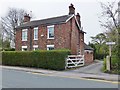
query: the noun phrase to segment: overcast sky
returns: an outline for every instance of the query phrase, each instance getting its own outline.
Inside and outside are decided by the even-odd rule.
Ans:
[[[78,12],[80,13],[82,26],[84,31],[86,32],[85,37],[85,42],[87,43],[91,40],[90,38],[91,36],[95,36],[97,34],[101,32],[105,32],[104,31],[100,26],[98,20],[99,22],[99,18],[98,17],[100,16],[101,10],[100,3],[98,2],[102,2],[104,1],[104,3],[108,1],[110,2],[111,1],[115,1],[115,0],[0,0],[0,17],[2,17],[7,14],[8,9],[9,7],[14,8],[21,8],[27,10],[28,12],[32,11],[32,13],[34,16],[34,18],[32,20],[48,18],[57,16],[66,15],[67,15],[69,10],[68,8],[71,3],[73,4],[75,8],[75,12],[77,13]],[[119,0],[116,0],[117,1]]]

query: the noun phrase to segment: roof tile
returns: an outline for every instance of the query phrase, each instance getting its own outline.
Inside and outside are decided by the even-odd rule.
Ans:
[[[50,18],[39,20],[32,21],[24,23],[21,25],[16,27],[18,28],[22,28],[33,27],[41,25],[51,25],[56,24],[65,23],[67,19],[68,19],[73,15],[63,15],[65,16],[61,16]]]

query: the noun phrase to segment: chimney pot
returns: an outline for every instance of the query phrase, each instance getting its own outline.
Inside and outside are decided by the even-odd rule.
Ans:
[[[76,16],[78,22],[81,28],[81,26],[80,15],[78,12]]]
[[[81,16],[79,15],[81,14],[77,13],[78,16]]]
[[[29,14],[26,13],[24,16],[24,22],[29,22],[31,18]]]
[[[74,14],[75,14],[75,9],[73,4],[70,4],[69,9],[69,15]]]

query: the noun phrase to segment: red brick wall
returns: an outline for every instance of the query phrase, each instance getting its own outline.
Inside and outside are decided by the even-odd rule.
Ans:
[[[76,28],[75,20],[76,19],[72,18],[72,24],[71,37],[71,50],[72,54],[77,54],[77,35],[78,37],[77,33]]]
[[[26,47],[27,45],[27,49],[30,50],[30,35],[31,37],[30,32],[31,29],[29,27],[27,34],[28,32],[28,36],[27,41],[24,41],[24,45],[23,45],[23,44],[22,42],[23,47],[25,45]]]
[[[93,61],[93,51],[87,50],[86,49],[84,53],[85,63],[86,65],[91,64]]]
[[[70,49],[72,52],[72,54],[78,54],[79,49],[83,49],[84,45],[83,47],[84,43],[84,34],[80,32],[80,29],[79,31],[75,21],[75,18],[72,18],[72,19],[67,22],[67,23],[55,25],[54,27],[55,31],[54,29],[55,38],[53,39],[47,39],[47,26],[43,25],[41,25],[39,26],[38,35],[38,40],[34,40],[34,30],[33,28],[29,28],[28,31],[28,39],[27,41],[23,41],[21,40],[22,38],[22,30],[17,30],[16,37],[16,50],[21,50],[22,46],[28,46],[28,50],[30,50],[30,35],[32,38],[32,48],[33,50],[33,45],[38,45],[39,49],[44,50],[48,49],[47,48],[47,45],[54,45],[55,47],[55,49],[59,49],[63,48]],[[30,30],[32,34],[31,36],[30,34]],[[44,36],[41,36],[42,35]]]
[[[72,32],[71,37],[71,48],[72,54],[78,54],[78,52],[84,53],[83,52],[83,50],[81,52],[81,49],[85,49],[84,48],[83,44],[84,46],[84,33],[81,32],[78,27],[75,21],[75,18],[72,18],[72,29],[71,34]],[[82,38],[83,38],[83,39],[82,40]]]
[[[84,33],[82,31],[80,34],[80,54],[82,54],[83,56],[84,52]]]
[[[39,29],[39,37],[38,44],[40,49],[45,50],[47,49],[47,45],[54,45],[56,50],[57,49],[65,48],[69,49],[70,45],[69,43],[70,41],[69,37],[70,38],[68,31],[69,33],[69,29],[66,30],[65,26],[66,27],[68,26],[65,24],[61,24],[59,25],[55,25],[54,28],[55,29],[54,32],[55,36],[54,39],[47,39],[47,26],[40,26]],[[43,37],[40,36],[43,35]]]
[[[22,36],[22,30],[17,30],[16,33],[16,38],[15,36],[16,41],[15,42],[15,46],[16,50],[21,50],[22,42],[21,40]]]
[[[47,37],[47,27],[42,25],[40,25],[39,28],[38,34],[38,38],[39,42],[38,40],[38,45],[39,49],[46,50]],[[42,38],[41,35],[44,35]]]

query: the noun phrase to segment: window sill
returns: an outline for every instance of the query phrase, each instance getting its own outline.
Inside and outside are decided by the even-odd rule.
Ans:
[[[54,38],[46,38],[49,39],[56,39]]]
[[[33,40],[37,40],[39,39],[35,39]]]
[[[26,40],[21,40],[24,41],[28,41]]]

